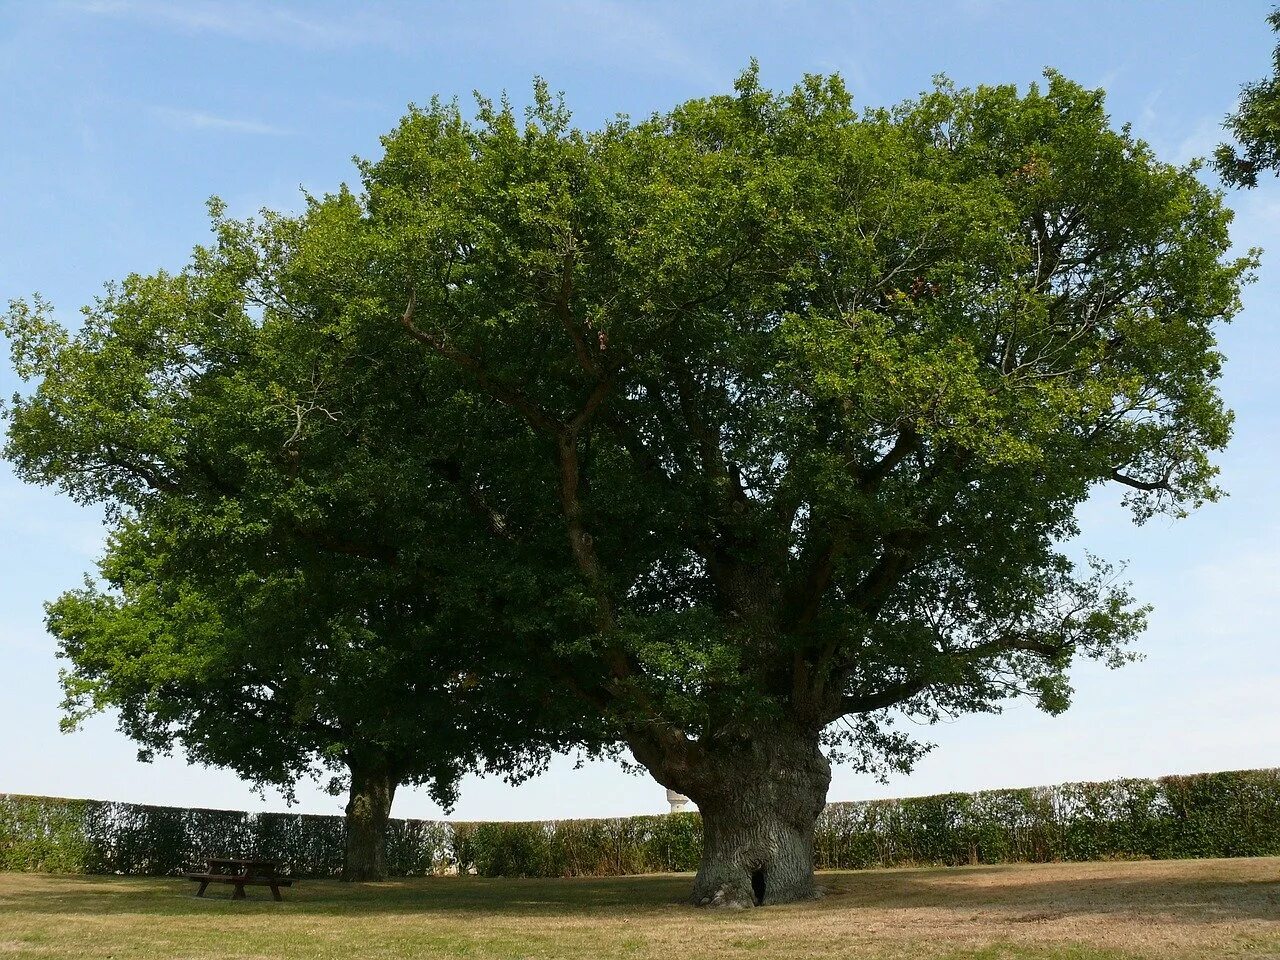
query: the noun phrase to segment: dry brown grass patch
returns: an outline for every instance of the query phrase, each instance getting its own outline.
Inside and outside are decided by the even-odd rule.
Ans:
[[[0,874],[0,955],[34,957],[195,958],[376,958],[465,956],[475,958],[590,957],[669,958],[963,958],[977,960],[1055,957],[1081,959],[1280,956],[1280,858],[1269,859],[1061,864],[823,873],[828,895],[818,902],[737,913],[707,913],[682,905],[690,878],[674,876],[565,880],[488,880],[476,878],[433,878],[356,886],[304,881],[280,905],[267,901],[194,900],[190,885],[180,880]]]

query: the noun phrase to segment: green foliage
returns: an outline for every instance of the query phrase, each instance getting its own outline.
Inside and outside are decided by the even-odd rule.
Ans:
[[[484,876],[608,876],[695,870],[701,851],[700,820],[696,814],[682,813],[666,816],[536,822],[461,824],[454,826],[454,848],[457,868]]]
[[[546,747],[539,739],[510,744],[506,731],[535,731],[536,720],[515,710],[522,692],[537,696],[534,681],[516,681],[511,664],[489,655],[506,648],[482,642],[496,627],[481,616],[480,583],[459,570],[443,583],[436,572],[448,563],[447,504],[414,512],[407,496],[381,495],[387,464],[356,438],[360,426],[344,413],[338,436],[321,388],[347,358],[322,350],[329,332],[293,318],[258,323],[259,284],[324,280],[299,251],[299,222],[267,214],[261,223],[229,223],[212,203],[217,244],[196,251],[187,270],[125,279],[88,307],[74,336],[59,327],[43,299],[16,303],[0,325],[10,337],[18,374],[40,382],[34,394],[14,401],[6,451],[28,479],[57,484],[73,498],[105,504],[113,527],[96,576],[47,604],[47,626],[58,642],[67,730],[91,714],[112,708],[143,759],[179,746],[192,761],[230,767],[249,780],[290,790],[299,778],[349,770],[427,786],[447,808],[463,771],[483,765],[511,772],[538,767]]]
[[[0,798],[0,868],[7,870],[27,870],[62,873],[89,873],[102,871],[102,862],[91,844],[94,816],[99,805],[96,801],[5,795]]]
[[[921,747],[887,726],[889,708],[929,721],[1027,696],[1050,713],[1067,708],[1074,659],[1124,663],[1147,613],[1105,563],[1079,565],[1065,554],[1081,504],[1103,485],[1122,484],[1136,520],[1180,515],[1221,495],[1214,458],[1230,438],[1216,331],[1235,315],[1257,257],[1232,255],[1223,197],[1110,121],[1102,95],[1050,72],[1043,84],[936,88],[893,108],[859,111],[840,77],[807,77],[791,90],[765,90],[753,65],[727,94],[693,100],[648,118],[580,131],[542,83],[523,119],[509,104],[482,101],[471,119],[453,102],[413,108],[360,169],[360,187],[310,199],[303,214],[233,222],[214,204],[215,241],[178,273],[128,277],[87,310],[78,331],[62,328],[42,301],[15,302],[3,322],[17,371],[34,386],[11,404],[7,454],[21,477],[108,507],[120,527],[102,572],[106,587],[69,595],[49,611],[70,662],[70,708],[111,706],[120,679],[128,730],[164,741],[189,729],[164,713],[172,681],[236,690],[249,710],[278,675],[336,681],[281,698],[304,716],[357,707],[316,749],[323,756],[357,741],[430,747],[458,726],[453,706],[475,692],[477,733],[407,765],[446,785],[475,759],[521,773],[564,742],[631,751],[665,783],[699,800],[782,772],[741,769],[768,738],[816,755],[820,738],[863,767],[908,766]],[[493,843],[494,864],[562,856],[532,832]],[[271,777],[295,775],[260,736],[252,743]],[[507,704],[527,704],[530,723],[484,723]],[[260,642],[279,628],[288,656],[277,664]],[[394,698],[393,690],[432,693],[421,708]]]
[[[1280,768],[1139,779],[829,805],[817,823],[815,857],[819,869],[1147,858],[1159,859],[1280,855]],[[344,821],[339,817],[186,809],[0,794],[0,869],[67,873],[176,874],[215,854],[236,853],[274,857],[299,876],[330,877],[341,873]],[[474,823],[392,820],[387,829],[387,871],[392,877],[458,872],[494,877],[608,876],[695,870],[701,854],[701,824],[695,812],[670,815],[592,820]]]
[[[1152,780],[1132,779],[880,801],[830,804],[820,819],[816,833],[818,865],[834,869],[905,865],[1071,861],[1108,859],[1267,856],[1280,854],[1280,770],[1266,769],[1168,777]]]
[[[1237,143],[1220,145],[1214,153],[1214,167],[1226,183],[1240,187],[1256,187],[1259,174],[1267,170],[1280,173],[1280,43],[1272,55],[1273,71],[1272,76],[1243,85],[1236,111],[1227,118],[1225,125]],[[1280,32],[1280,10],[1273,10],[1267,19],[1273,31]]]

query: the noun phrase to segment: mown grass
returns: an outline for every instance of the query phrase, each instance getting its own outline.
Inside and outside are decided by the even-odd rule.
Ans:
[[[682,904],[690,879],[686,876],[559,880],[496,880],[444,877],[359,885],[307,881],[287,892],[284,904],[260,898],[233,902],[223,892],[198,901],[183,880],[0,874],[0,955],[45,958],[98,957],[131,960],[216,957],[231,960],[278,958],[502,958],[653,958],[828,958],[988,960],[1115,960],[1119,958],[1280,957],[1280,858],[1038,865],[823,873],[828,896],[817,902],[736,913],[701,912]]]

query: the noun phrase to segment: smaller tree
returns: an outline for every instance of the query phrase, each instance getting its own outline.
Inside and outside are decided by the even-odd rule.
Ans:
[[[1243,85],[1237,110],[1227,118],[1224,125],[1237,141],[1237,145],[1221,144],[1215,152],[1214,167],[1225,182],[1236,187],[1255,187],[1261,171],[1280,169],[1280,44],[1276,45],[1273,55],[1272,76]],[[1280,32],[1280,9],[1273,11],[1267,19],[1273,31]]]
[[[493,585],[452,563],[457,539],[477,520],[473,505],[455,498],[428,510],[410,505],[422,487],[390,489],[386,466],[357,415],[335,416],[328,386],[361,363],[341,349],[342,335],[325,318],[323,268],[298,255],[297,223],[275,216],[257,225],[216,220],[219,240],[177,275],[131,276],[86,310],[75,334],[55,321],[45,301],[16,302],[1,320],[18,374],[37,387],[12,399],[6,454],[24,479],[57,486],[81,502],[105,505],[112,533],[99,578],[49,604],[48,625],[69,665],[63,674],[68,727],[94,711],[118,709],[121,729],[140,744],[143,758],[179,745],[197,762],[229,767],[255,783],[291,790],[301,776],[341,770],[350,792],[344,879],[373,880],[385,875],[384,831],[398,784],[427,784],[438,803],[452,805],[462,773],[482,767],[518,779],[543,767],[549,749],[530,713],[547,692],[533,679],[520,677],[489,611]],[[269,285],[288,305],[263,316],[261,291]]]
[[[257,785],[278,787],[290,796],[298,780],[332,770],[331,793],[347,787],[344,881],[380,880],[387,875],[385,832],[398,785],[425,783],[436,803],[452,807],[461,775],[486,763],[515,767],[517,750],[505,751],[505,733],[524,728],[529,718],[517,715],[513,673],[489,666],[483,688],[472,671],[477,661],[458,644],[434,643],[435,624],[422,599],[408,588],[389,595],[387,579],[314,553],[294,557],[275,550],[271,570],[246,564],[243,553],[227,557],[224,536],[209,538],[201,528],[184,537],[129,522],[117,529],[99,572],[107,588],[89,583],[48,605],[48,625],[69,665],[62,673],[69,730],[88,714],[116,708],[121,730],[141,745],[142,760],[180,745],[192,761],[230,768]]]

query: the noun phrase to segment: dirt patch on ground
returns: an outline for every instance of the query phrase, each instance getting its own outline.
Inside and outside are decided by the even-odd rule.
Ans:
[[[687,876],[560,880],[493,880],[447,877],[362,885],[306,881],[286,893],[286,903],[193,899],[190,885],[180,880],[57,877],[0,873],[0,956],[170,958],[215,956],[226,959],[418,957],[529,958],[821,958],[1071,958],[1280,957],[1280,858],[1260,859],[1028,865],[823,873],[827,895],[817,902],[734,913],[700,912],[681,903],[690,883]]]

